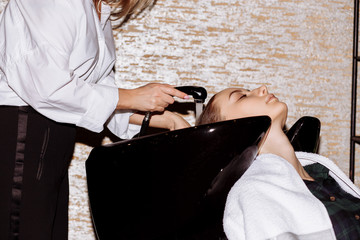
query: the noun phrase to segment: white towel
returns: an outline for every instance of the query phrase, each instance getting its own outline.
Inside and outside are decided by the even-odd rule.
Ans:
[[[318,199],[314,197],[296,171],[293,166],[284,159],[278,156],[271,154],[264,154],[257,157],[253,164],[235,184],[230,191],[228,196],[223,219],[225,233],[230,240],[243,239],[249,240],[270,239],[316,239],[316,237],[323,236],[321,239],[336,239],[329,216],[325,207]]]

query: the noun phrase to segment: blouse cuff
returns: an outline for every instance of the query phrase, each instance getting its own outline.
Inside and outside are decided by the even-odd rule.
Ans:
[[[82,117],[76,125],[90,130],[96,132],[102,132],[105,123],[112,114],[116,108],[118,100],[118,90],[116,87],[112,87],[98,84],[93,86],[94,93],[90,97],[89,106],[87,111]]]
[[[107,126],[110,131],[117,136],[122,139],[130,139],[139,132],[141,127],[140,125],[132,124],[129,123],[129,119],[130,117],[133,113],[132,111],[118,110],[111,116],[107,125]]]

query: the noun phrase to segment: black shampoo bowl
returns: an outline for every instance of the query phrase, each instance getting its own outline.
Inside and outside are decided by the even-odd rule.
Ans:
[[[92,216],[97,236],[99,240],[114,239],[225,239],[222,227],[222,216],[227,194],[231,187],[253,161],[258,151],[258,144],[265,135],[271,123],[270,117],[265,116],[232,120],[194,127],[127,140],[104,146],[94,148],[86,162],[86,167],[89,197]]]
[[[258,151],[258,145],[266,134],[271,122],[269,117],[263,116],[232,120],[142,137],[94,148],[86,162],[86,167],[90,204],[94,225],[98,239],[103,240],[112,239],[207,239],[226,239],[222,227],[222,217],[228,191],[250,165],[253,161]],[[320,122],[316,117],[301,117],[286,133],[296,151],[316,152],[319,144]]]

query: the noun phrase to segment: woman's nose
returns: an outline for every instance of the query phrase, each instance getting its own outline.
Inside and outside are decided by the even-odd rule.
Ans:
[[[255,90],[256,93],[261,96],[268,94],[268,91],[266,86],[264,85],[262,85],[262,86],[256,89]]]

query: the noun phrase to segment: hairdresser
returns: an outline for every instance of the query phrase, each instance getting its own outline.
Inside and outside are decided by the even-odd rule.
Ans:
[[[68,167],[73,151],[76,125],[95,132],[102,132],[104,124],[120,138],[130,138],[138,132],[143,116],[139,113],[148,111],[155,112],[150,122],[151,126],[173,129],[187,127],[188,123],[179,116],[163,110],[174,101],[173,97],[187,98],[186,94],[167,84],[150,84],[134,89],[120,89],[116,87],[114,80],[115,47],[112,32],[111,20],[131,19],[131,15],[139,12],[151,3],[147,0],[10,0],[0,16],[0,239],[40,240],[67,239],[68,231]]]

